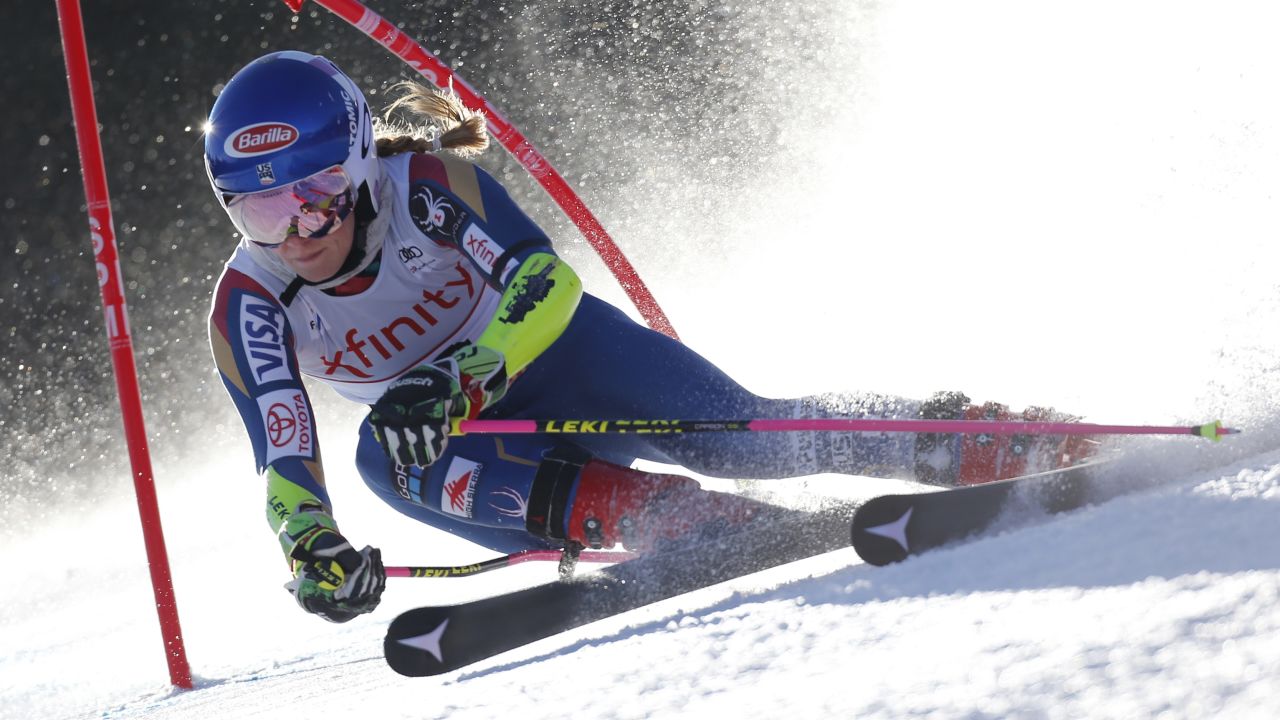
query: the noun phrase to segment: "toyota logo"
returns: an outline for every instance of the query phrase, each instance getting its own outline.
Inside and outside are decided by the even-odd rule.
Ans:
[[[267,429],[269,440],[274,447],[282,447],[293,441],[297,426],[297,421],[292,411],[285,404],[275,403],[269,409],[267,415]]]

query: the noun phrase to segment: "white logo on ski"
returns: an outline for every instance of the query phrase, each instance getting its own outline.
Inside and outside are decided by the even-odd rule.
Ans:
[[[440,645],[441,638],[449,622],[447,618],[437,628],[425,634],[397,640],[400,644],[426,651],[435,657],[438,662],[444,662]]]
[[[865,532],[893,540],[899,544],[905,552],[911,552],[906,537],[906,527],[910,520],[914,508],[910,507],[897,521],[878,526],[865,528]]]

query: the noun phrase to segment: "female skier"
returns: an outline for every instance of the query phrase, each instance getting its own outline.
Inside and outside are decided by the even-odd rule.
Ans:
[[[1018,476],[1032,464],[1056,466],[1078,450],[1057,439],[1029,458],[1032,443],[1004,437],[984,443],[945,435],[825,433],[722,433],[544,436],[447,435],[454,418],[609,419],[660,417],[1011,417],[1002,406],[974,407],[959,393],[943,393],[924,403],[879,395],[779,400],[756,397],[684,345],[633,322],[620,311],[583,291],[577,274],[556,255],[551,242],[486,171],[463,159],[487,146],[484,118],[463,108],[455,96],[414,86],[400,102],[436,126],[427,136],[376,137],[369,107],[354,81],[324,57],[286,50],[253,61],[228,82],[210,112],[205,139],[205,162],[214,191],[242,237],[215,289],[209,330],[215,363],[247,428],[267,491],[267,517],[295,576],[286,586],[304,609],[338,623],[376,608],[386,579],[378,549],[355,550],[338,530],[326,492],[316,421],[301,377],[323,381],[347,399],[372,406],[360,430],[356,466],[369,488],[403,514],[504,552],[533,546],[648,547],[720,524],[743,522],[771,508],[743,497],[706,491],[688,477],[643,473],[629,467],[636,458],[673,464],[713,477],[780,478],[825,472],[911,477],[942,485]]]

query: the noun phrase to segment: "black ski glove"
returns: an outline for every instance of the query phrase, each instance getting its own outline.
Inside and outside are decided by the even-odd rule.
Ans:
[[[468,343],[432,363],[415,368],[391,383],[381,398],[373,405],[368,418],[377,439],[390,459],[402,465],[428,466],[441,457],[446,447],[454,419],[473,418],[504,396],[507,389],[506,363],[503,354],[489,348]]]

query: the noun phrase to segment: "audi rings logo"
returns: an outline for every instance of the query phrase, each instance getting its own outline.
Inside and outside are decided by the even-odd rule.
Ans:
[[[297,420],[290,408],[281,403],[275,403],[268,409],[266,427],[270,442],[275,447],[283,447],[292,442],[297,430]]]
[[[399,256],[403,263],[408,263],[414,259],[421,258],[423,254],[422,250],[416,246],[410,246],[399,249]]]

